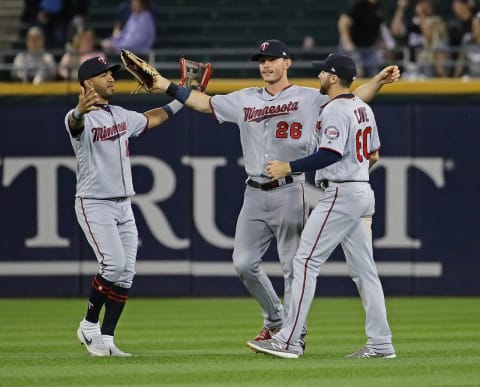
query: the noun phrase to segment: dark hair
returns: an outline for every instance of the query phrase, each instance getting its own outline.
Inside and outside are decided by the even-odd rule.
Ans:
[[[353,81],[354,80],[346,80],[341,78],[337,78],[339,79],[339,84],[344,87],[348,88],[352,85]]]
[[[150,0],[138,0],[143,6],[145,9],[149,10],[151,9],[151,5]]]

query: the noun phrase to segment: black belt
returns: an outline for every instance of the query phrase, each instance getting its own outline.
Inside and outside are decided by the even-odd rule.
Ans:
[[[260,183],[250,179],[248,181],[247,179],[247,184],[252,187],[267,191],[279,187],[279,186],[289,184],[294,182],[294,181],[293,177],[289,175],[284,178],[285,183],[284,184],[280,184],[279,180],[275,180],[264,183]]]
[[[107,198],[103,200],[107,200],[116,202],[120,202],[125,200],[129,198],[127,197],[115,197],[111,198]]]
[[[325,180],[320,180],[318,185],[319,185],[320,188],[325,189],[329,187],[329,180],[323,179]],[[368,184],[368,181],[347,180],[342,180],[340,181],[336,180],[332,180],[330,182],[334,183],[338,183],[357,182],[367,182]]]

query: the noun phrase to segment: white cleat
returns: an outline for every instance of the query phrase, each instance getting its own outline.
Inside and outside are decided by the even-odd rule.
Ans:
[[[370,348],[365,346],[366,347],[363,347],[359,350],[355,352],[345,356],[347,358],[355,358],[359,359],[374,358],[393,359],[397,357],[395,352],[385,353],[377,352]]]
[[[119,349],[114,343],[113,338],[113,336],[109,335],[102,335],[102,338],[104,343],[108,350],[111,357],[128,357],[132,356],[131,353],[124,352]]]
[[[93,356],[110,356],[110,352],[103,341],[101,333],[99,323],[92,323],[85,320],[82,320],[79,325],[77,332],[77,337],[81,344],[85,346],[88,352]]]
[[[292,359],[296,359],[302,354],[296,351],[285,349],[285,346],[278,342],[274,339],[268,339],[270,340],[257,341],[253,340],[247,342],[247,346],[254,350],[254,351],[263,353],[271,355],[276,357]]]
[[[124,352],[114,345],[108,347],[109,352],[111,357],[129,357],[133,355],[130,353]]]

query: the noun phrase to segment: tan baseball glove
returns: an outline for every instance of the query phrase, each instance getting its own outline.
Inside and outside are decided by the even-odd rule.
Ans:
[[[131,73],[139,83],[138,87],[131,94],[136,94],[143,87],[147,92],[151,93],[154,87],[155,79],[158,76],[160,76],[159,72],[152,66],[145,61],[126,49],[121,49],[121,59],[123,63],[125,69]]]

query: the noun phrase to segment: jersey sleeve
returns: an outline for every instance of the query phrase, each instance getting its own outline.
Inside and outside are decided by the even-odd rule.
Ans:
[[[334,108],[334,104],[329,104],[324,109],[320,117],[320,139],[318,148],[333,151],[343,156],[345,146],[348,134],[345,129],[349,127],[348,123],[348,119],[345,113],[340,109],[338,110]]]
[[[71,133],[68,120],[69,114],[75,109],[70,109],[66,114],[64,118],[64,124],[66,129],[69,134]]]
[[[146,116],[142,113],[139,113],[134,111],[130,111],[127,120],[127,132],[129,137],[134,137],[138,136],[147,130],[148,120]]]
[[[219,123],[226,122],[237,122],[239,112],[240,100],[240,94],[238,91],[223,95],[216,95],[211,98],[211,106],[214,114],[216,118]]]
[[[82,134],[84,130],[84,126],[80,127],[82,128],[74,129],[70,128],[69,122],[68,118],[71,113],[75,109],[70,109],[65,116],[64,121],[65,127],[71,138],[77,138]]]
[[[372,133],[370,143],[370,147],[371,153],[373,153],[381,148],[381,143],[377,125],[375,119],[372,109],[368,107],[370,111],[369,114],[369,118],[371,125],[372,129]]]

